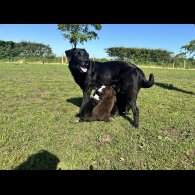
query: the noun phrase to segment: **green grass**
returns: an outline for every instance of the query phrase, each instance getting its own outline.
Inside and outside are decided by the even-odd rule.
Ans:
[[[195,71],[191,70],[153,69],[151,68],[143,69],[147,76],[152,72],[155,76],[156,85],[149,89],[141,89],[137,102],[140,110],[140,129],[132,129],[130,122],[122,117],[116,117],[113,122],[108,123],[104,122],[77,123],[75,115],[79,112],[79,106],[81,102],[82,92],[78,86],[74,81],[66,65],[49,64],[4,64],[0,63],[0,70],[0,169],[76,169],[87,170],[91,168],[99,170],[113,170],[118,169],[122,170],[126,169],[130,170],[151,169],[191,169],[195,170]],[[132,113],[128,116],[132,119]]]

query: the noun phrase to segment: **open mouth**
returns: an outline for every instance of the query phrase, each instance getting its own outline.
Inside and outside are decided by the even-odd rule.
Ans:
[[[82,72],[86,73],[84,72],[87,72],[87,68],[80,67],[81,71],[82,69]]]

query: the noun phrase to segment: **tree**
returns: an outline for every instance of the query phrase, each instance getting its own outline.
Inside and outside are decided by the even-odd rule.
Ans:
[[[41,43],[37,43],[33,42],[21,41],[23,42],[18,43],[18,46],[20,50],[20,56],[27,57],[50,57],[54,56],[54,53],[53,55],[52,50],[49,45],[45,45]]]
[[[24,41],[17,43],[16,43],[12,41],[4,41],[0,40],[0,59],[12,59],[18,57],[34,57],[51,58],[55,56],[52,52],[52,50],[50,46],[49,45],[45,45],[41,43],[37,43]]]
[[[188,44],[181,47],[182,50],[183,48],[186,52],[186,54],[189,53],[189,55],[192,55],[192,59],[195,55],[195,40],[191,40]]]
[[[94,27],[96,31],[97,30],[101,30],[102,26],[101,24],[58,24],[57,26],[59,30],[63,32],[63,34],[64,38],[69,40],[69,41],[74,48],[76,48],[77,44],[80,42],[82,45],[85,42],[89,40],[98,38],[98,36],[96,32],[89,29],[89,27]]]
[[[19,55],[20,51],[18,50],[17,43],[16,43],[12,41],[4,41],[0,40],[0,59],[8,59],[13,58]]]
[[[119,59],[119,60],[130,59],[134,61],[143,62],[167,62],[167,63],[171,62],[173,52],[161,49],[155,49],[141,48],[115,47],[110,47],[112,48],[107,48],[105,49],[107,54],[111,57],[113,57]]]
[[[186,53],[184,52],[182,52],[178,54],[173,57],[183,59],[187,58],[186,55]]]

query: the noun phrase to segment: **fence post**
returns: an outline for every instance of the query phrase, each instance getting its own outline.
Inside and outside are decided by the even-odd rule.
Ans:
[[[184,59],[184,70],[186,67],[186,61]]]
[[[69,63],[68,62],[66,55],[65,58],[65,64]]]
[[[63,52],[62,55],[62,59],[61,63],[63,64],[64,63],[63,56]]]
[[[175,59],[173,62],[173,69],[175,64]]]

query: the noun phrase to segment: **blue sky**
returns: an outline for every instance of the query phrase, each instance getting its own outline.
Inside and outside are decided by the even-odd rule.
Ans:
[[[190,40],[195,39],[195,25],[189,24],[103,24],[102,30],[98,32],[99,38],[100,39],[92,40],[82,45],[80,44],[76,47],[80,48],[84,48],[88,51],[91,56],[93,55],[99,58],[104,57],[108,57],[104,49],[110,47],[116,46],[135,47],[154,48],[158,48],[165,49],[171,51],[175,54],[179,53],[181,46],[187,44]],[[0,24],[0,40],[11,40],[16,42],[25,41],[41,42],[50,46],[56,55],[61,55],[66,50],[72,48],[68,41],[64,39],[61,32],[57,28],[57,24]]]

